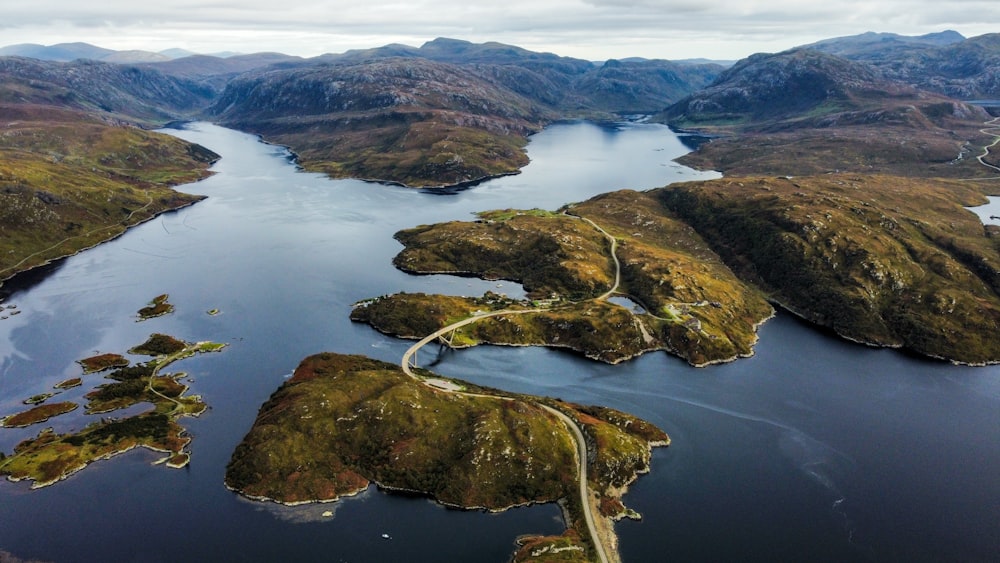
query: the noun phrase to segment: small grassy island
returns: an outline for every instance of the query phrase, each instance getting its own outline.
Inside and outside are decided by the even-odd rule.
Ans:
[[[77,409],[78,405],[72,402],[61,402],[50,404],[36,406],[26,411],[0,419],[0,427],[14,428],[17,427],[24,427],[39,423],[44,422],[56,416],[70,412]]]
[[[77,377],[75,378],[71,378],[58,383],[53,388],[60,390],[65,390],[80,386],[82,385],[82,378]]]
[[[132,349],[129,353],[153,356],[150,361],[132,366],[127,359],[117,354],[106,354],[81,360],[85,373],[110,370],[106,377],[111,383],[102,384],[86,394],[86,414],[108,413],[140,403],[149,403],[154,407],[147,412],[122,418],[103,418],[87,425],[80,431],[58,434],[51,429],[42,430],[36,437],[21,441],[10,456],[0,456],[0,474],[13,481],[29,479],[34,481],[33,489],[49,485],[65,478],[95,461],[108,458],[136,447],[143,447],[168,454],[160,461],[171,467],[182,467],[188,463],[189,455],[185,450],[190,439],[177,421],[181,416],[199,416],[207,407],[199,396],[186,396],[187,387],[179,381],[185,374],[160,374],[161,370],[173,363],[196,354],[221,350],[226,345],[209,342],[187,343],[164,334],[153,334],[146,342]],[[11,427],[28,426],[77,409],[78,405],[71,401],[36,406],[28,411],[3,418],[0,426]],[[57,383],[56,388],[62,390],[82,384],[80,377]]]
[[[620,499],[627,485],[648,468],[651,447],[668,443],[667,435],[647,422],[617,411],[480,388],[462,381],[447,381],[453,392],[433,387],[406,375],[399,366],[359,356],[324,353],[304,359],[291,378],[262,406],[253,427],[235,451],[225,473],[227,486],[250,498],[292,504],[333,500],[365,490],[372,481],[386,489],[424,493],[444,504],[461,508],[499,510],[531,503],[561,501],[567,514],[568,528],[563,537],[531,539],[535,551],[547,546],[572,545],[573,560],[593,560],[582,518],[576,478],[576,443],[564,423],[548,409],[557,409],[584,431],[589,451],[589,487],[600,495],[594,511],[611,518],[627,515]],[[425,370],[417,370],[419,375],[445,381]]]
[[[83,366],[84,374],[96,373],[118,367],[129,366],[129,360],[120,354],[106,353],[82,359],[77,362]]]
[[[153,299],[148,305],[140,309],[137,313],[140,321],[162,316],[174,312],[174,306],[168,302],[169,295],[165,294],[161,294]]]

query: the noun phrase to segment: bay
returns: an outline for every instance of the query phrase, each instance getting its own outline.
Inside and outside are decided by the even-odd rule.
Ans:
[[[191,466],[183,471],[149,466],[156,455],[139,450],[94,465],[53,487],[32,491],[23,483],[0,483],[0,548],[19,556],[58,561],[276,561],[506,561],[519,533],[557,533],[562,527],[559,510],[549,505],[492,514],[446,510],[425,499],[370,492],[337,503],[293,508],[245,501],[223,488],[224,466],[263,403],[305,356],[322,351],[357,353],[396,363],[409,344],[348,321],[351,303],[398,290],[474,295],[489,290],[520,295],[518,285],[444,276],[409,276],[393,269],[390,258],[401,248],[391,234],[422,223],[471,219],[474,211],[509,207],[550,209],[618,188],[646,189],[677,181],[716,177],[679,166],[671,160],[689,150],[672,131],[652,124],[597,125],[580,122],[555,125],[533,137],[528,149],[532,162],[519,174],[444,193],[344,180],[334,181],[298,170],[287,151],[244,134],[200,122],[170,133],[200,143],[222,155],[212,178],[181,188],[210,198],[192,207],[159,217],[106,244],[7,283],[0,291],[24,313],[0,322],[0,413],[17,412],[24,399],[80,372],[75,360],[99,352],[121,352],[159,331],[189,340],[229,342],[225,352],[188,359],[174,366],[190,374],[193,393],[201,394],[212,409],[200,418],[181,421],[193,436]],[[485,347],[442,354],[434,370],[496,387],[615,407],[649,419],[672,435],[673,446],[655,451],[652,473],[639,479],[625,499],[645,520],[617,524],[625,561],[844,560],[988,561],[1000,550],[1000,369],[961,367],[849,344],[781,313],[763,326],[756,357],[699,370],[658,352],[618,366],[600,365],[563,352],[531,348]],[[160,293],[169,293],[175,314],[136,323],[134,312]],[[0,451],[7,452],[38,429],[0,430]],[[50,421],[60,431],[81,427],[89,418],[76,413]],[[60,400],[79,398],[96,380],[60,395]]]

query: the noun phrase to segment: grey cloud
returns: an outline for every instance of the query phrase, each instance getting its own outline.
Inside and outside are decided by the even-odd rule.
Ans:
[[[259,0],[201,2],[181,0],[165,3],[140,3],[133,0],[29,0],[5,6],[0,26],[8,43],[83,40],[119,48],[144,48],[143,40],[169,46],[195,46],[210,43],[218,48],[230,40],[232,50],[281,50],[298,54],[315,54],[401,41],[417,44],[440,35],[479,41],[493,40],[589,58],[636,55],[658,57],[698,56],[692,49],[714,50],[704,56],[738,58],[758,50],[777,50],[827,37],[873,31],[920,34],[952,27],[969,36],[990,31],[983,22],[1000,22],[1000,4],[992,0],[829,0],[806,3],[796,0],[517,0],[494,3],[447,0],[414,0],[407,2],[298,0],[290,4]]]

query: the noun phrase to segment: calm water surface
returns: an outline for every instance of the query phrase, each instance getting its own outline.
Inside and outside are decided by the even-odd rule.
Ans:
[[[0,415],[22,410],[20,401],[80,372],[75,360],[100,352],[122,352],[155,332],[231,343],[224,352],[187,359],[174,366],[190,374],[193,393],[202,394],[212,410],[184,423],[194,437],[192,466],[181,471],[149,466],[155,455],[139,450],[95,465],[52,487],[31,492],[25,483],[0,483],[0,548],[21,557],[60,561],[506,561],[518,534],[560,532],[560,511],[550,505],[490,514],[442,509],[427,500],[370,492],[339,503],[293,508],[244,501],[221,486],[226,462],[266,399],[306,355],[323,351],[365,354],[395,363],[408,345],[348,321],[350,305],[360,299],[401,290],[477,295],[488,289],[518,295],[517,285],[440,276],[412,277],[393,270],[390,259],[401,248],[391,233],[417,224],[470,218],[473,211],[504,207],[549,208],[618,188],[647,189],[675,181],[713,177],[672,163],[687,148],[667,129],[650,124],[609,128],[573,122],[552,127],[531,139],[531,164],[520,174],[445,195],[353,181],[332,181],[296,170],[283,149],[259,143],[251,136],[201,123],[174,134],[203,144],[222,155],[214,177],[183,189],[211,197],[190,208],[162,216],[107,244],[10,282],[1,289],[24,313],[0,322]],[[613,367],[542,349],[486,347],[443,354],[436,371],[497,387],[620,408],[653,421],[673,436],[673,446],[656,451],[652,473],[639,479],[624,500],[646,518],[617,524],[625,561],[990,561],[1000,549],[1000,368],[960,368],[845,343],[781,314],[763,327],[755,358],[698,370],[661,353]],[[159,293],[169,293],[176,313],[138,324],[134,312]],[[38,430],[2,430],[0,451],[6,451]],[[50,421],[58,431],[81,427],[90,418],[75,413]],[[59,396],[72,401],[98,381],[92,376],[87,385]]]

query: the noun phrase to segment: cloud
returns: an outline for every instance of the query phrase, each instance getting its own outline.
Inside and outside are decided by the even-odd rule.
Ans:
[[[113,48],[164,48],[178,46],[196,50],[281,51],[305,56],[399,42],[416,45],[440,35],[478,41],[497,41],[591,59],[632,56],[671,58],[695,57],[740,58],[756,51],[775,51],[829,37],[873,31],[919,34],[953,28],[969,36],[993,31],[986,22],[1000,22],[1000,4],[992,0],[833,0],[806,3],[796,0],[513,0],[480,4],[469,0],[347,1],[300,0],[277,5],[272,0],[210,1],[177,0],[159,3],[142,3],[131,0],[30,0],[5,6],[0,28],[8,43],[86,41]]]

